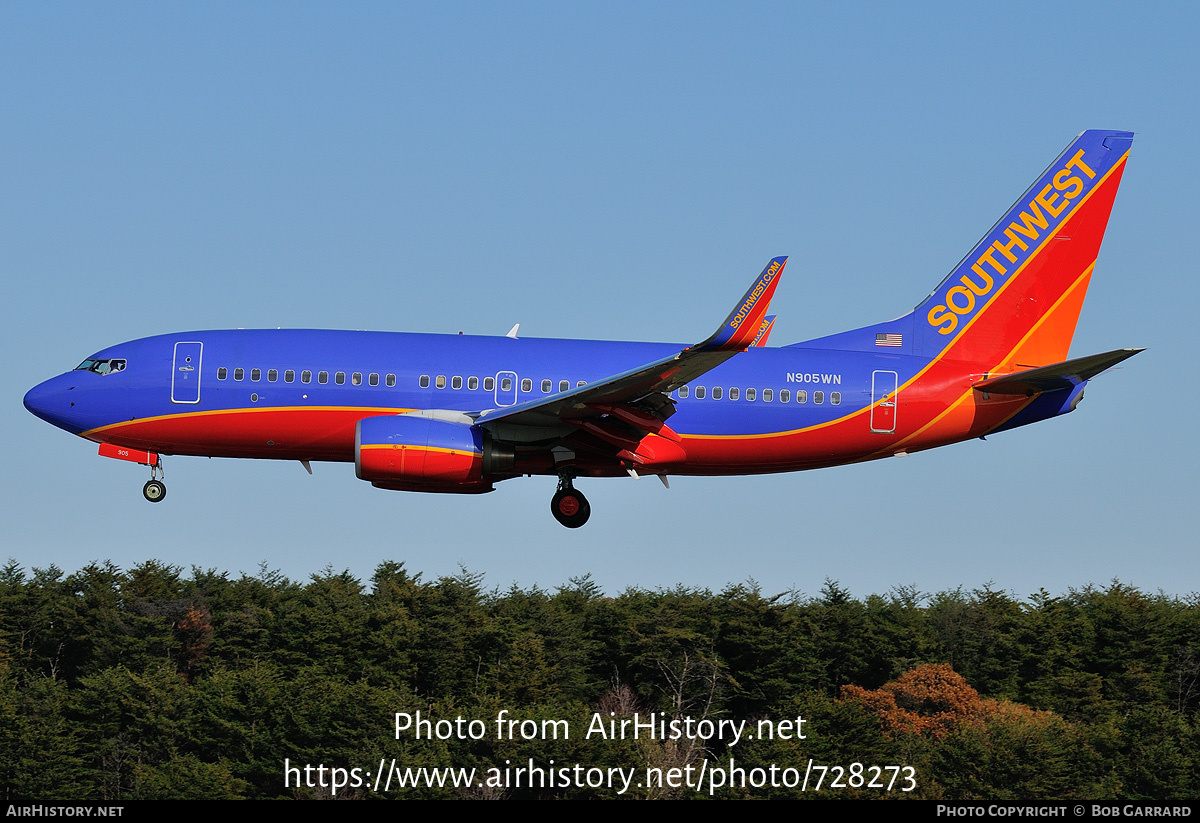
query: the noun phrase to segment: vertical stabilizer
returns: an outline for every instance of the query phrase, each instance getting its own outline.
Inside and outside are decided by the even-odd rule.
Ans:
[[[914,353],[989,364],[995,373],[1065,361],[1133,137],[1131,132],[1090,130],[1076,138],[913,314]]]

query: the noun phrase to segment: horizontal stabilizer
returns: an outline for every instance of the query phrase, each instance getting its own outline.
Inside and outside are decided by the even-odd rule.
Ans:
[[[975,389],[993,394],[1031,396],[1038,393],[1076,386],[1085,381],[1144,350],[1140,348],[1128,348],[1074,359],[1017,373],[989,378],[974,384]]]

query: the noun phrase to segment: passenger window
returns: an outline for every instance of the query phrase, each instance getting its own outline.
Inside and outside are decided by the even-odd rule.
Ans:
[[[738,400],[740,395],[739,388],[733,387],[729,391],[729,400]]]
[[[780,403],[789,403],[791,398],[790,390],[780,390]]]
[[[438,375],[435,379],[435,387],[438,389],[444,389],[447,383],[445,375]]]
[[[712,396],[714,400],[719,400],[723,398],[723,387],[713,387],[712,392]]]
[[[489,392],[494,390],[495,383],[495,379],[492,377],[486,377],[484,380],[484,389]]]
[[[570,386],[570,382],[567,380],[560,380],[559,385],[559,392],[564,392],[569,390]]]
[[[394,387],[396,384],[396,375],[391,373],[386,375],[385,379],[387,387]]]
[[[512,390],[513,385],[512,378],[506,377],[501,379],[501,391],[507,392]]]
[[[831,404],[837,405],[841,403],[841,392],[831,392],[830,396],[830,400]]]
[[[422,388],[428,388],[430,384],[430,377],[427,375],[421,375],[419,379],[419,386]]]
[[[704,399],[706,395],[706,388],[703,386],[697,386],[695,389],[695,398],[700,399]]]
[[[356,372],[351,375],[351,381],[352,385],[358,386],[362,386],[362,374],[357,372]]]
[[[685,385],[678,388],[678,396],[681,398],[687,398],[689,395],[689,387]]]
[[[762,398],[764,402],[773,402],[773,389],[765,389],[763,392]]]
[[[228,373],[226,367],[220,367],[217,371],[217,380],[226,380]]]
[[[541,383],[541,389],[542,393],[550,393],[552,388],[552,381],[548,379],[543,379]]]
[[[240,381],[244,379],[244,369],[240,367],[234,369],[234,381]]]
[[[813,396],[813,400],[815,404],[822,404],[824,400],[824,393],[821,391],[814,391]]]
[[[303,384],[307,384],[311,382],[312,378],[312,372],[309,370],[303,370],[301,374],[301,381]]]
[[[532,391],[532,379],[526,378],[522,379],[521,386],[521,390],[527,393]]]
[[[318,374],[318,384],[328,384],[329,375],[327,371],[320,371]]]
[[[370,386],[379,386],[379,377],[378,373],[370,373],[368,380]]]
[[[335,383],[338,385],[343,385],[345,382],[345,378],[346,376],[344,372],[340,371],[335,373]]]
[[[275,369],[270,369],[267,374],[267,378],[268,382],[276,382],[278,379],[278,371]]]
[[[252,382],[258,382],[261,378],[261,369],[257,368],[251,369],[251,374],[250,378]]]
[[[586,381],[580,380],[581,381],[577,381],[576,386],[578,387],[582,387],[587,385]]]
[[[477,377],[473,376],[469,376],[467,383],[468,390],[477,390],[479,385],[479,381]]]
[[[803,404],[807,402],[807,392],[804,390],[798,390],[796,393],[796,404]]]
[[[756,400],[756,388],[748,388],[746,392],[746,401],[752,401]]]
[[[451,384],[452,389],[457,390],[462,389],[462,380],[461,376],[453,376]]]
[[[295,370],[289,369],[284,371],[284,381],[287,383],[293,383],[295,380]]]

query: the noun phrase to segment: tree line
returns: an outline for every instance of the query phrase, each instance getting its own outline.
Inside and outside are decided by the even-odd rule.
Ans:
[[[735,760],[743,768],[819,765],[912,766],[917,788],[904,796],[943,799],[1193,799],[1200,774],[1200,598],[1148,594],[1120,582],[1019,598],[990,586],[927,594],[906,586],[859,600],[832,580],[815,596],[765,593],[753,580],[721,590],[630,588],[611,598],[587,575],[556,588],[485,588],[482,576],[468,571],[427,581],[395,561],[380,564],[368,583],[329,568],[300,583],[264,566],[253,576],[148,562],[126,569],[98,562],[69,574],[53,566],[26,571],[12,560],[0,570],[0,779],[5,799],[318,798],[334,796],[329,787],[285,785],[284,762],[369,767],[383,760],[413,767],[492,767],[507,761],[675,769]],[[729,742],[692,736],[673,740],[505,739],[394,735],[394,713],[419,711],[427,718],[567,720],[573,732],[587,728],[590,719],[641,717],[783,721],[803,717],[807,734]],[[422,786],[384,792],[362,785],[342,788],[337,797],[611,797],[612,787]],[[722,786],[716,797],[815,797],[813,792],[784,786]],[[705,797],[686,787],[640,787],[626,797]],[[822,788],[820,796],[901,796],[860,785]]]

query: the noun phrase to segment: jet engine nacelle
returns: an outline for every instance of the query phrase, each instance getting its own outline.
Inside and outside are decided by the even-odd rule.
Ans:
[[[355,465],[357,477],[385,488],[454,492],[478,492],[491,490],[491,474],[512,466],[512,447],[498,447],[485,432],[462,415],[463,421],[442,419],[429,413],[387,415],[364,418],[356,425]]]

